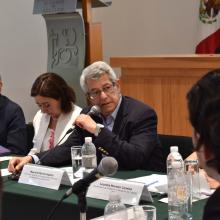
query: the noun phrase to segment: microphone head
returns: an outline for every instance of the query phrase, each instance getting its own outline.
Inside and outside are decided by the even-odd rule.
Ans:
[[[89,112],[89,115],[98,115],[101,111],[100,107],[96,105],[92,106]]]
[[[97,169],[98,169],[98,172],[102,174],[104,176],[110,176],[114,175],[117,171],[118,167],[118,163],[116,159],[112,157],[104,157],[101,161]]]

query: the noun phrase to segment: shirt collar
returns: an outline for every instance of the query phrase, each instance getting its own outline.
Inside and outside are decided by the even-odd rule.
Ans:
[[[122,101],[122,97],[121,95],[118,103],[114,111],[110,114],[113,118],[115,120],[120,106]]]

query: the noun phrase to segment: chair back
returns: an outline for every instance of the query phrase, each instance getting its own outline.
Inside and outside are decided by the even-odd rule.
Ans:
[[[27,141],[28,153],[31,148],[32,150],[33,144],[34,130],[34,128],[32,122],[28,122],[30,123],[26,124],[27,137]]]
[[[166,159],[170,152],[170,146],[178,146],[179,150],[179,152],[184,160],[185,159],[193,152],[193,147],[192,138],[187,136],[170,135],[160,134],[158,136],[161,143],[163,155],[164,161],[164,168],[163,172],[166,172]]]

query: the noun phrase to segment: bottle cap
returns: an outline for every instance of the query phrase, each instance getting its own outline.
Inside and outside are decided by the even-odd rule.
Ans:
[[[109,196],[109,201],[117,201],[121,199],[120,195],[116,192],[111,192]]]
[[[178,146],[170,146],[170,152],[178,152]]]
[[[90,137],[85,137],[85,143],[91,143],[92,142],[92,138]]]

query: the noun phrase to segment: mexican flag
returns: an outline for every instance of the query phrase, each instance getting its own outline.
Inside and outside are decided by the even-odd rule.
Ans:
[[[213,54],[220,53],[220,11],[219,13],[220,5],[220,0],[200,0],[199,15],[199,22],[198,29],[199,27],[198,34],[198,43],[196,47],[196,51],[194,51],[198,54]]]

